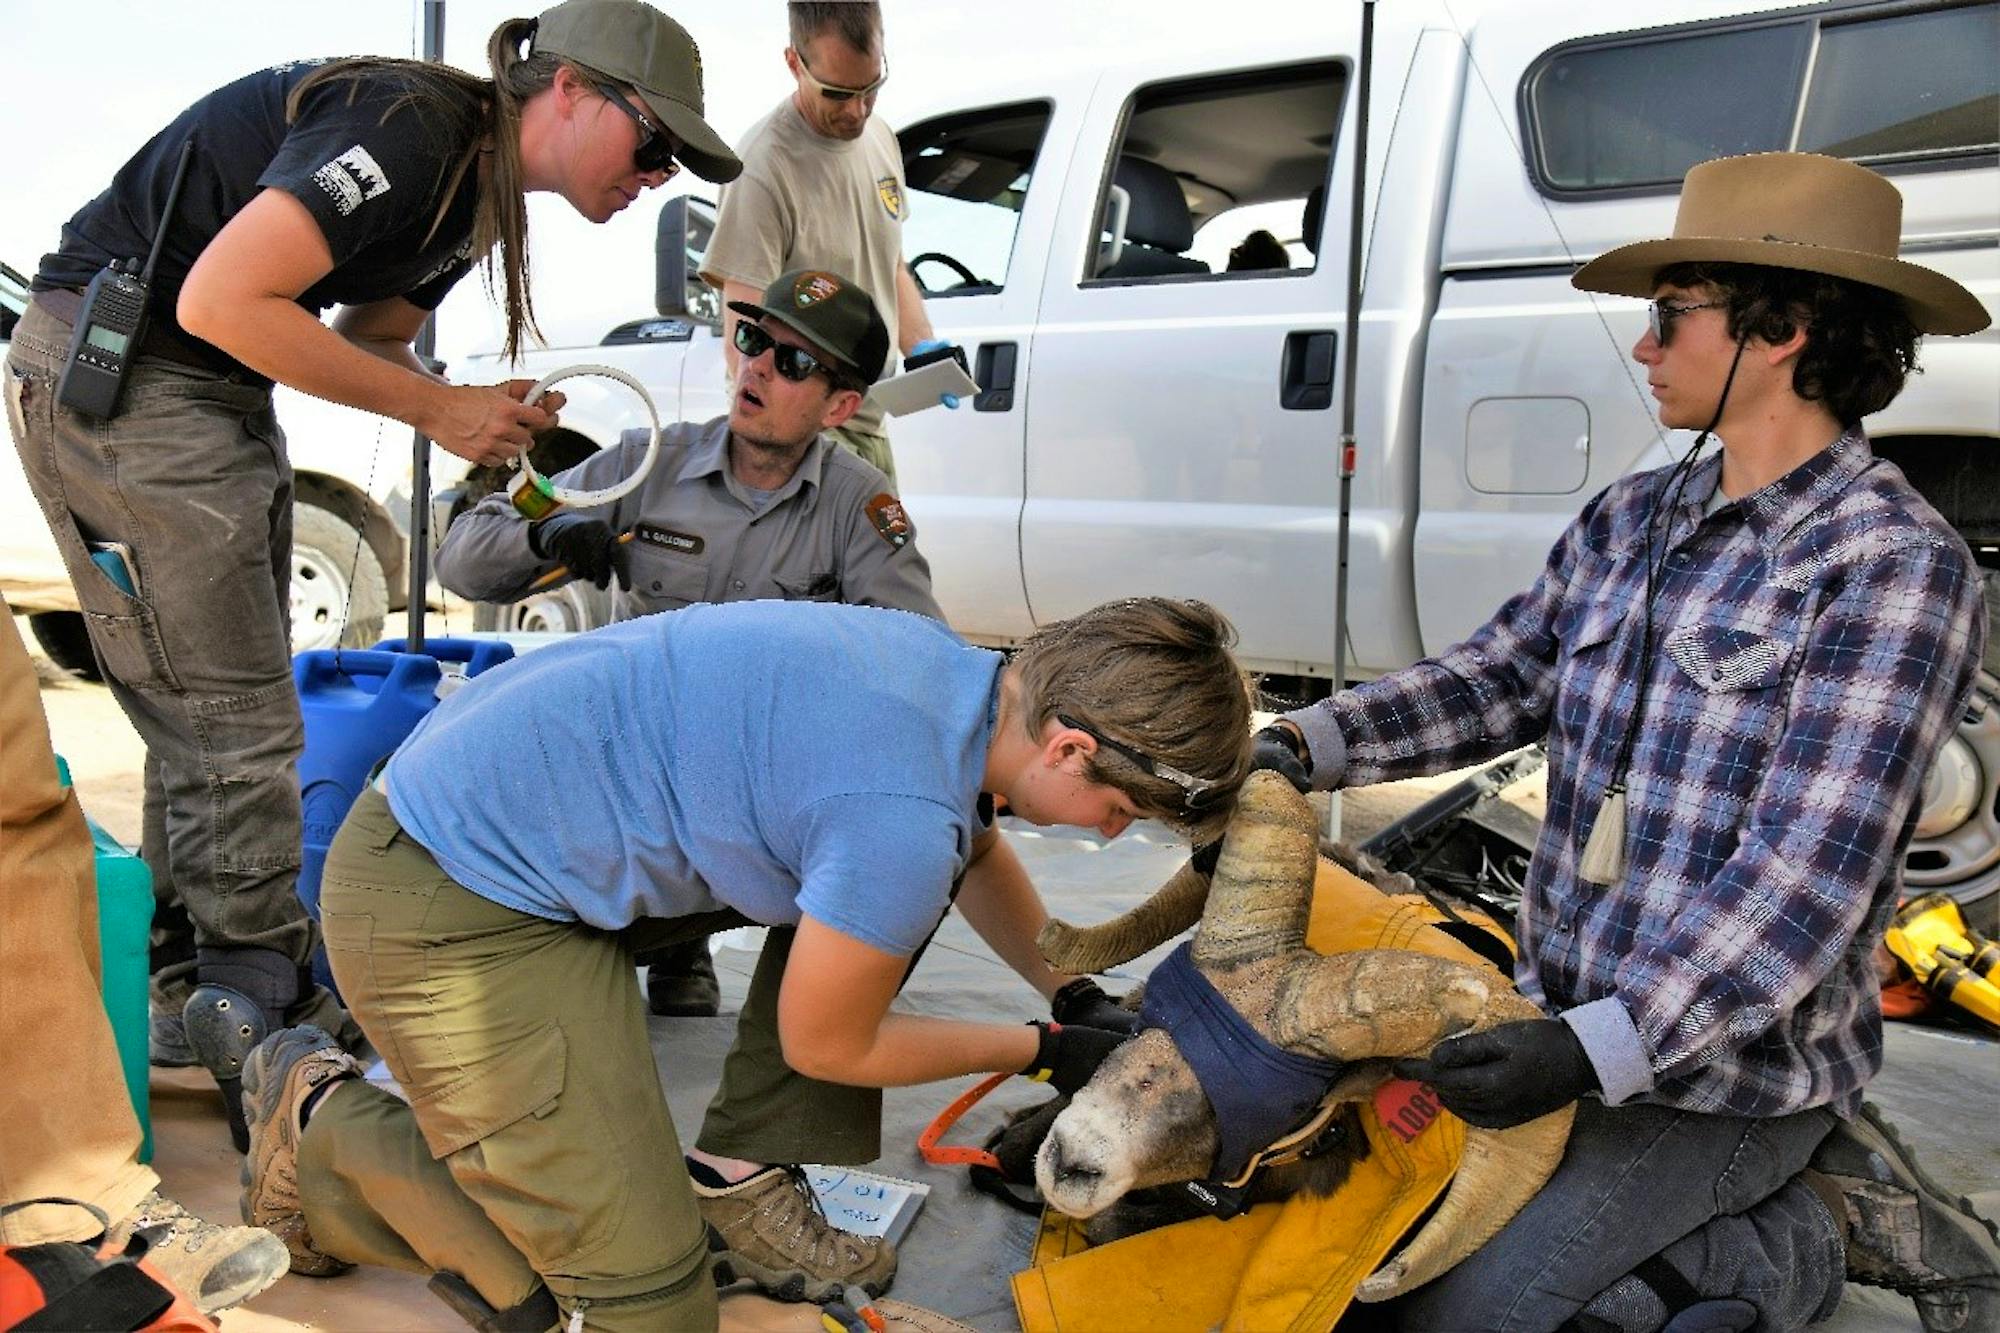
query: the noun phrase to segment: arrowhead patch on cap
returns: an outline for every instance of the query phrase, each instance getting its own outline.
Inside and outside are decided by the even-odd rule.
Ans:
[[[806,308],[833,297],[841,290],[841,282],[833,275],[823,271],[810,271],[801,274],[794,282],[793,298],[798,307]]]

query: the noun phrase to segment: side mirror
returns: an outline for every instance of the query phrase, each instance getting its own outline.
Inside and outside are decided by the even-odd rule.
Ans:
[[[719,327],[722,315],[720,292],[703,281],[698,275],[715,227],[716,211],[713,204],[685,194],[668,199],[661,208],[656,233],[655,307],[661,316],[680,316]]]

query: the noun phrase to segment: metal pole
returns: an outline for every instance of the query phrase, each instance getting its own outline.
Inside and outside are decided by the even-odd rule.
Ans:
[[[409,534],[407,633],[408,650],[416,654],[424,651],[427,589],[430,504],[430,440],[419,430],[414,433]],[[423,58],[428,61],[442,61],[444,34],[445,0],[421,0],[423,20]],[[412,346],[419,360],[427,365],[434,361],[435,313],[425,320]]]
[[[1352,485],[1356,464],[1356,382],[1362,286],[1362,252],[1374,13],[1374,0],[1363,0],[1355,102],[1356,107],[1342,386],[1342,424],[1340,440],[1336,599],[1335,608],[1334,689],[1339,690],[1346,686],[1347,611]]]

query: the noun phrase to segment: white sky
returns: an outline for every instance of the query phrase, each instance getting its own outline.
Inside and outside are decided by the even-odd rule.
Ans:
[[[2,0],[7,73],[0,80],[0,123],[8,153],[0,206],[0,258],[30,275],[71,214],[106,185],[114,171],[140,144],[200,95],[256,68],[295,58],[359,53],[415,55],[421,41],[417,0],[339,0],[335,3],[232,0]],[[951,104],[971,87],[1025,94],[1035,90],[1026,80],[1007,91],[1007,73],[1122,62],[1168,45],[1215,36],[1215,6],[1188,0],[884,0],[890,78],[876,109],[894,125]],[[595,341],[616,319],[651,314],[653,230],[663,193],[654,192],[600,228],[587,223],[554,196],[530,195],[534,293],[542,329],[552,343]],[[702,49],[710,123],[732,143],[791,88],[780,56],[786,41],[783,0],[666,0],[660,5],[690,31]],[[463,68],[485,74],[484,42],[499,20],[547,7],[535,0],[447,0],[445,58]],[[440,312],[438,348],[448,361],[497,342],[498,322],[476,274],[457,287]],[[1283,29],[1314,6],[1305,0],[1258,5],[1259,27]],[[689,187],[713,199],[713,188],[692,180]]]

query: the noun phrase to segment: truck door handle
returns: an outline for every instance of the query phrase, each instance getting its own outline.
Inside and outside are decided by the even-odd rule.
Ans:
[[[1332,404],[1337,344],[1337,334],[1331,331],[1301,330],[1286,334],[1281,362],[1280,395],[1281,408],[1288,410],[1325,410]]]
[[[977,351],[974,377],[981,390],[973,400],[974,410],[980,412],[1009,412],[1013,403],[1017,356],[1017,344],[1013,342],[983,343]]]

